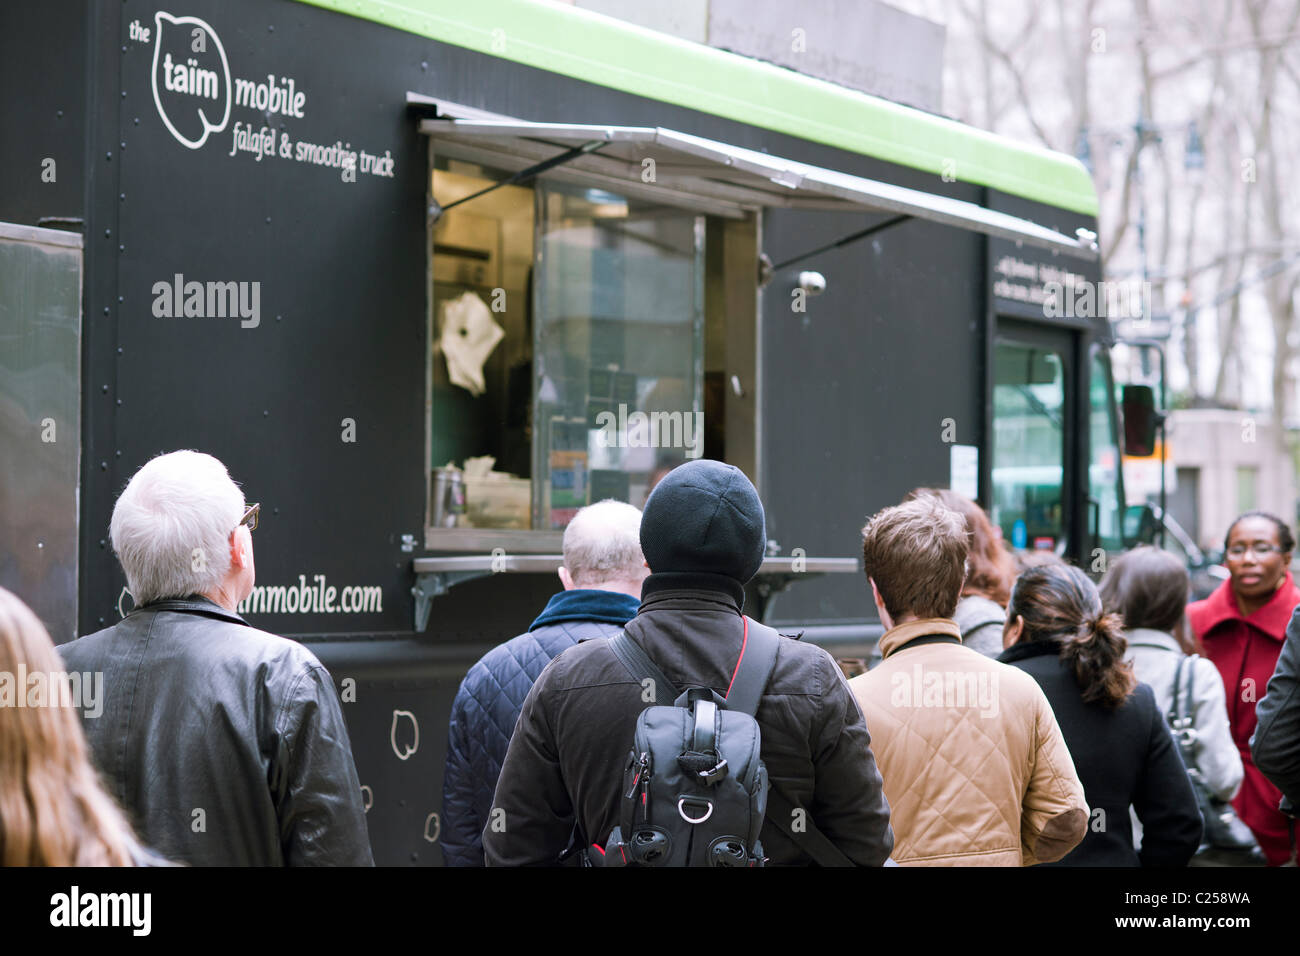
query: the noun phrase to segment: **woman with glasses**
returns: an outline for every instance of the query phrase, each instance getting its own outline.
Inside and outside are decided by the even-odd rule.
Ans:
[[[1188,621],[1223,680],[1230,727],[1244,767],[1244,780],[1232,806],[1255,835],[1271,865],[1280,865],[1291,856],[1287,819],[1278,809],[1282,793],[1254,766],[1249,745],[1256,728],[1256,702],[1263,697],[1278,660],[1292,612],[1300,602],[1300,594],[1289,570],[1295,544],[1291,530],[1282,519],[1265,512],[1251,511],[1238,516],[1226,535],[1224,562],[1231,576],[1207,598],[1188,606]]]

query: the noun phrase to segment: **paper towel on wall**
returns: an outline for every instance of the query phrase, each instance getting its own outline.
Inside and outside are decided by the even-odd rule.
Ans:
[[[481,395],[485,390],[483,366],[492,351],[506,334],[495,322],[488,307],[476,293],[467,291],[461,296],[444,304],[440,346],[446,360],[451,384],[466,388],[473,396]]]

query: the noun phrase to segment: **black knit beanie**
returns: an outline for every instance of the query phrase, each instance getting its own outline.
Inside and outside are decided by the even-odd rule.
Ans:
[[[673,469],[657,484],[643,508],[640,530],[641,549],[652,572],[658,574],[666,572],[706,572],[723,575],[745,584],[756,574],[764,556],[766,545],[764,509],[752,483],[738,468],[712,460],[692,460]]]

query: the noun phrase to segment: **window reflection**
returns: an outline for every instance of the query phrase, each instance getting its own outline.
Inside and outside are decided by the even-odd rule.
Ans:
[[[1089,485],[1091,498],[1096,504],[1095,513],[1090,519],[1095,525],[1098,546],[1110,551],[1121,550],[1123,546],[1121,532],[1121,504],[1119,492],[1119,471],[1121,467],[1115,417],[1112,404],[1113,389],[1109,365],[1104,353],[1097,351],[1092,356],[1089,389],[1090,451]]]
[[[541,190],[535,351],[534,472],[540,479],[534,504],[534,528],[563,528],[581,506],[607,497],[642,505],[654,483],[670,468],[702,452],[702,369],[703,220],[694,214],[591,189],[550,184]]]
[[[1001,527],[1005,539],[1016,549],[1057,549],[1063,533],[1062,490],[1064,470],[1064,365],[1060,353],[1025,345],[1001,342],[996,348],[996,370],[994,390],[993,521]]]

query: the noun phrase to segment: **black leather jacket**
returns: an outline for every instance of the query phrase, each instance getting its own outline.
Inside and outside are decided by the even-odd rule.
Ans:
[[[142,841],[164,857],[194,865],[276,866],[287,865],[373,865],[358,779],[339,700],[329,675],[314,655],[299,643],[254,629],[239,616],[200,596],[161,602],[136,609],[118,624],[59,647],[68,671],[103,672],[102,714],[83,713],[83,725],[97,764],[111,792],[127,810]]]

